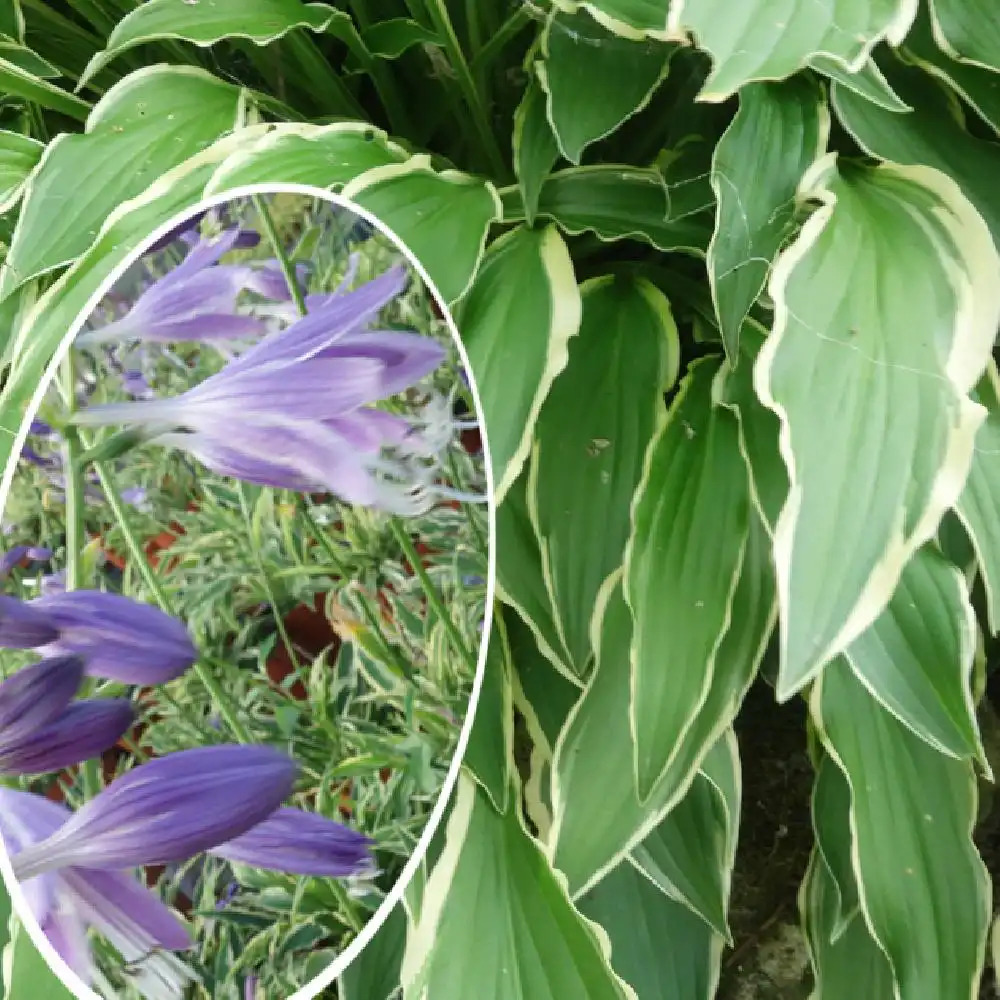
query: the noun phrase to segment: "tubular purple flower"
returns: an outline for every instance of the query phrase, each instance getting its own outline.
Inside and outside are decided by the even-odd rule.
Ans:
[[[33,621],[44,622],[48,630],[43,640],[29,644],[44,654],[71,653],[83,657],[88,675],[144,686],[164,683],[181,675],[196,660],[197,652],[184,624],[154,606],[134,601],[122,595],[92,590],[76,590],[65,592],[47,592],[22,607],[22,615],[31,615]],[[13,646],[4,627],[4,603],[0,603],[0,645]]]
[[[182,861],[236,838],[272,814],[293,789],[296,764],[284,754],[265,746],[221,745],[181,751],[145,763],[119,777],[81,807],[54,833],[18,854],[13,860],[16,877],[24,879],[69,866],[112,870]]]
[[[98,756],[113,746],[127,732],[135,720],[131,702],[119,699],[83,700],[72,703],[58,716],[28,735],[13,739],[8,732],[0,731],[0,773],[16,775],[25,774],[41,774],[61,770]]]
[[[39,648],[58,639],[59,633],[49,617],[40,610],[9,595],[0,595],[0,647],[19,649]]]
[[[233,228],[212,240],[203,239],[192,248],[180,264],[152,283],[139,297],[126,315],[103,326],[85,331],[76,339],[79,346],[89,346],[125,339],[139,339],[158,342],[239,338],[262,334],[266,327],[258,318],[236,313],[236,300],[243,290],[274,292],[283,300],[291,296],[286,286],[278,283],[272,275],[247,264],[224,265],[218,263],[221,257],[236,246],[243,231]]]
[[[151,1000],[180,1000],[193,974],[176,956],[152,952],[156,949],[185,950],[192,945],[190,932],[178,916],[139,882],[123,872],[68,868],[26,880],[22,887],[30,910],[57,952],[88,986],[97,975],[87,939],[87,927],[92,927],[107,938],[127,962],[139,964],[135,983],[143,994]],[[73,815],[65,806],[27,792],[0,787],[0,830],[5,846],[12,858],[54,834]]]
[[[209,853],[235,863],[294,874],[339,878],[371,875],[375,869],[371,852],[372,842],[368,837],[339,823],[319,815],[292,808],[281,808],[241,836],[211,849]]]
[[[75,656],[59,656],[45,659],[22,668],[0,684],[0,744],[21,742],[31,737],[34,732],[57,718],[68,706],[79,688],[84,676],[84,664],[82,658]]]

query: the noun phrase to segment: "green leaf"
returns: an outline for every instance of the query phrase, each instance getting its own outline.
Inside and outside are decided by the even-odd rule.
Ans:
[[[375,23],[361,32],[361,38],[372,55],[387,59],[395,59],[416,45],[442,45],[441,39],[436,32],[408,18],[393,18]]]
[[[31,138],[14,132],[0,131],[0,212],[7,212],[17,203],[27,179],[37,164],[45,148],[43,144]]]
[[[839,174],[832,154],[804,179],[801,192],[823,204],[807,221],[795,243],[778,258],[769,287],[777,317],[755,365],[757,395],[780,417],[782,454],[791,486],[775,528],[774,543],[781,617],[778,699],[784,702],[866,629],[883,612],[910,556],[934,535],[944,511],[956,501],[969,468],[975,432],[986,413],[966,396],[985,369],[1000,315],[1000,263],[985,224],[952,181],[930,168],[847,168]]]
[[[407,944],[402,973],[405,1000],[465,1000],[472,995],[489,1000],[566,1000],[626,1000],[635,996],[613,973],[599,937],[574,908],[560,879],[551,869],[536,842],[526,832],[515,808],[516,795],[507,814],[498,814],[474,782],[463,776],[459,783],[444,850],[429,879],[419,920]]]
[[[340,1000],[391,1000],[399,987],[401,965],[406,941],[408,925],[405,908],[398,902],[391,910],[372,939],[339,977],[338,983]]]
[[[188,0],[147,0],[122,18],[108,37],[106,47],[91,59],[80,78],[80,87],[121,54],[138,45],[165,39],[176,39],[192,43],[200,47],[210,47],[223,39],[233,37],[247,39],[258,45],[266,45],[300,26],[318,32],[326,30],[333,19],[346,16],[323,3],[303,3],[298,0],[214,0],[210,3],[191,4]]]
[[[19,63],[25,61],[19,56],[19,49],[13,53],[15,60],[0,57],[0,93],[10,96],[20,97],[46,108],[59,112],[77,121],[86,121],[92,106],[87,102],[23,68]]]
[[[883,952],[871,936],[861,915],[855,915],[838,934],[833,934],[839,919],[839,900],[836,885],[821,858],[814,852],[810,862],[800,897],[803,925],[809,948],[815,983],[809,1000],[856,1000],[860,997],[870,1000],[896,1000],[891,968]]]
[[[851,853],[852,843],[850,820],[851,788],[846,778],[828,755],[823,754],[818,767],[811,798],[812,820],[821,864],[825,867],[832,885],[827,889],[836,901],[832,914],[824,914],[830,942],[836,942],[859,911],[859,900]]]
[[[0,57],[30,75],[44,79],[51,79],[61,75],[58,69],[31,49],[20,43],[7,40],[0,40]]]
[[[586,11],[599,23],[618,36],[635,40],[640,40],[646,37],[667,38],[667,11],[669,0],[580,0],[554,0],[553,7],[572,15],[581,9]]]
[[[466,293],[479,267],[490,224],[499,218],[502,210],[497,192],[490,182],[451,170],[438,173],[432,169],[429,155],[418,155],[403,163],[373,168],[345,185],[343,195],[369,211],[390,228],[421,263],[444,300],[452,304]]]
[[[546,95],[540,84],[532,78],[515,113],[512,142],[513,146],[514,171],[518,179],[522,205],[525,221],[531,226],[534,222],[541,190],[544,181],[559,158],[559,148],[546,115]]]
[[[707,698],[713,677],[715,655],[726,631],[748,533],[749,503],[748,477],[739,449],[738,425],[732,413],[716,404],[717,361],[706,359],[695,362],[683,382],[665,423],[647,453],[646,466],[633,509],[633,533],[625,556],[625,593],[635,619],[631,653],[632,673],[630,716],[635,743],[633,767],[640,800],[645,800],[671,765],[689,729]]]
[[[1000,72],[1000,23],[992,16],[995,12],[991,6],[981,0],[928,0],[935,38],[942,49],[954,59]]]
[[[847,663],[840,659],[829,665],[812,691],[811,708],[825,746],[850,783],[854,863],[861,905],[869,927],[889,959],[899,1000],[936,1000],[977,995],[991,913],[989,877],[970,837],[976,815],[976,782],[971,763],[946,757],[928,746],[877,704],[853,676]]]
[[[63,338],[79,324],[92,307],[91,299],[114,271],[157,229],[193,207],[202,199],[204,186],[214,167],[244,141],[260,133],[258,129],[250,128],[228,136],[186,160],[183,164],[164,174],[145,193],[112,210],[89,249],[34,303],[17,332],[17,338],[11,353],[13,364],[0,395],[0,431],[0,463],[5,469],[1,494],[14,470],[7,463],[26,410],[40,383],[47,386],[46,368]]]
[[[702,769],[683,798],[631,853],[632,862],[669,896],[687,905],[724,939],[730,940],[727,918],[730,882],[735,855],[740,808],[739,758],[734,736],[718,742],[707,756]]]
[[[245,185],[265,183],[297,183],[336,190],[359,175],[377,167],[404,163],[409,155],[401,146],[389,140],[383,131],[361,122],[339,122],[326,126],[280,123],[264,136],[241,147],[218,168],[206,189],[207,194],[217,194]]]
[[[663,395],[675,381],[679,365],[680,344],[668,301],[653,285],[640,279],[601,277],[582,285],[583,316],[579,335],[570,342],[568,366],[555,380],[537,420],[528,484],[529,509],[540,544],[542,563],[555,614],[555,622],[575,674],[585,676],[591,655],[589,629],[597,594],[606,577],[621,564],[629,532],[631,501],[642,472],[643,459],[663,408]]]
[[[25,1000],[36,997],[43,997],[47,1000],[72,1000],[74,994],[55,973],[36,947],[21,921],[14,917],[10,921],[10,939],[4,950],[3,961],[3,981],[5,989],[5,1000]]]
[[[665,895],[628,860],[623,860],[599,883],[580,898],[578,905],[582,913],[602,927],[610,939],[612,967],[634,989],[641,1000],[712,1000],[718,981],[723,939],[687,907]]]
[[[842,0],[835,5],[790,7],[784,0],[749,0],[734,11],[729,0],[686,0],[671,5],[669,29],[676,36],[686,31],[694,32],[699,46],[713,56],[713,68],[700,95],[701,100],[722,101],[751,81],[781,80],[808,66],[816,56],[838,61],[851,73],[862,69],[876,44],[884,39],[897,46],[904,39],[915,14],[916,4],[906,0]]]
[[[566,663],[568,658],[555,624],[554,613],[544,579],[539,542],[530,519],[526,490],[527,475],[523,475],[514,482],[496,511],[496,536],[498,540],[496,559],[496,586],[499,599],[513,609],[529,628],[542,655],[575,686],[579,681]]]
[[[700,209],[707,209],[711,202],[706,202],[693,211],[674,209],[668,187],[660,173],[654,169],[605,164],[570,168],[550,174],[543,182],[538,197],[537,215],[555,220],[569,234],[593,232],[603,241],[631,238],[649,243],[663,251],[683,250],[702,255],[707,248],[711,233],[711,219]],[[504,222],[515,222],[525,218],[525,209],[517,189],[504,189]]]
[[[839,83],[850,90],[888,111],[902,113],[912,110],[891,87],[873,58],[869,58],[858,71],[849,73],[841,63],[827,57],[817,57],[810,61],[810,68]]]
[[[507,812],[511,778],[510,768],[513,752],[513,718],[509,656],[502,618],[498,615],[494,620],[488,645],[482,687],[463,764],[487,794],[498,812]]]
[[[965,99],[981,118],[1000,134],[1000,75],[990,70],[954,60],[939,48],[935,40],[929,15],[922,4],[916,19],[904,43],[904,49],[908,60],[914,62],[931,74],[942,80]]]
[[[242,100],[240,89],[193,68],[156,66],[138,71],[108,91],[91,113],[85,134],[62,134],[49,144],[26,188],[21,212],[0,282],[3,297],[27,280],[70,263],[92,245],[108,214],[158,181],[164,174],[237,127]]]
[[[740,91],[739,110],[714,150],[711,181],[718,205],[714,233],[708,251],[708,271],[721,332],[729,356],[737,358],[740,328],[767,281],[773,259],[794,229],[796,208],[795,193],[805,171],[826,149],[830,121],[818,87],[806,76],[784,82],[752,84]]]
[[[983,757],[971,689],[972,672],[976,641],[976,621],[964,576],[931,543],[918,550],[904,567],[901,578],[885,610],[870,627],[851,643],[845,654],[858,678],[881,705],[934,749],[955,757]]]
[[[838,85],[832,88],[833,105],[843,125],[863,149],[881,159],[905,165],[921,165],[942,171],[953,179],[987,222],[996,243],[1000,247],[1000,205],[995,195],[995,177],[1000,168],[1000,145],[971,136],[957,114],[957,100],[949,90],[920,69],[885,60],[883,67],[892,85],[915,110],[903,116],[886,112]]]
[[[530,453],[533,425],[556,376],[567,365],[569,340],[577,334],[581,320],[581,300],[568,250],[554,226],[541,229],[518,228],[494,241],[486,252],[473,284],[456,317],[479,391],[493,472],[495,502],[500,505]]]
[[[973,398],[987,410],[987,419],[977,431],[973,461],[965,487],[958,501],[956,510],[972,542],[983,579],[987,598],[987,610],[990,629],[995,635],[1000,629],[1000,519],[996,515],[997,497],[1000,497],[1000,375],[994,362],[990,361],[986,372],[973,394]]]
[[[571,163],[578,164],[586,146],[612,133],[625,121],[646,106],[666,74],[674,47],[655,41],[634,41],[618,38],[587,14],[567,14],[552,10],[541,36],[542,59],[535,65],[539,80],[547,95],[547,115],[562,153]]]

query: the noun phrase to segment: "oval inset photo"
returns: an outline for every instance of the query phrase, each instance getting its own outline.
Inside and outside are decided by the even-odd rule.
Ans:
[[[0,594],[0,826],[11,898],[45,956],[80,996],[158,1000],[270,1000],[337,995],[335,979],[386,918],[426,850],[458,772],[481,681],[491,602],[489,475],[474,388],[448,312],[411,256],[371,217],[322,191],[249,189],[207,204],[152,235],[126,269],[118,271],[67,341],[25,419],[19,452],[5,479]]]

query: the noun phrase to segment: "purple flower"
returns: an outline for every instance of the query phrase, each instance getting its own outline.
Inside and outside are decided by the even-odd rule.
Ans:
[[[87,346],[128,339],[162,342],[215,339],[235,339],[264,333],[265,325],[260,319],[236,313],[236,301],[243,290],[272,293],[285,300],[290,296],[287,286],[275,280],[273,263],[260,269],[247,264],[218,264],[220,258],[235,247],[241,236],[241,230],[232,228],[213,240],[202,239],[192,248],[181,263],[149,286],[139,297],[126,315],[103,326],[85,331],[77,339],[78,345]]]
[[[66,868],[26,880],[22,886],[29,908],[53,946],[72,970],[89,986],[97,975],[86,934],[90,926],[103,935],[135,970],[133,982],[145,996],[159,1000],[179,1000],[194,975],[171,951],[183,951],[192,945],[191,933],[177,915],[139,882],[123,872]],[[12,858],[53,836],[73,815],[66,807],[31,793],[0,787],[0,834]]]
[[[307,492],[333,491],[346,501],[378,507],[397,513],[414,513],[429,507],[433,475],[426,462],[440,448],[441,428],[428,435],[420,422],[373,408],[373,404],[401,392],[432,372],[445,358],[444,348],[434,340],[404,331],[372,331],[365,328],[405,285],[405,273],[397,268],[352,292],[334,297],[327,305],[247,350],[200,384],[175,398],[90,407],[75,414],[75,423],[96,425],[120,423],[146,426],[148,439],[187,451],[215,472],[258,484]],[[441,426],[450,433],[448,420]]]
[[[220,745],[181,751],[144,763],[114,780],[49,836],[18,853],[12,860],[17,878],[26,879],[65,867],[81,867],[114,870],[181,861],[237,838],[270,816],[292,791],[296,768],[292,759],[266,746]]]
[[[241,836],[212,848],[209,853],[229,861],[254,867],[296,874],[339,878],[369,875],[375,871],[370,849],[373,842],[364,835],[325,817],[292,808],[282,808]]]
[[[53,554],[51,549],[43,547],[15,545],[0,558],[0,578],[5,578],[21,562],[26,559],[36,562],[48,561]]]
[[[255,974],[249,974],[244,981],[244,1000],[257,1000],[259,979]]]
[[[157,608],[117,594],[93,590],[49,591],[26,604],[8,596],[0,596],[0,647],[36,649],[44,655],[75,654],[83,658],[87,674],[131,684],[148,685],[163,683],[181,675],[196,660],[197,652],[184,624]]]
[[[42,660],[20,669],[0,684],[0,742],[20,742],[29,737],[34,731],[55,719],[69,704],[80,687],[84,674],[83,659],[75,656],[61,656]]]

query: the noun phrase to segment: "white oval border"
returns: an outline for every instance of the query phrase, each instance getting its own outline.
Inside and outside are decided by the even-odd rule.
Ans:
[[[495,601],[496,563],[495,493],[488,437],[477,382],[450,309],[422,264],[400,238],[376,216],[338,194],[325,189],[297,183],[260,183],[236,187],[198,202],[159,226],[107,277],[82,310],[57,349],[27,407],[0,482],[0,517],[5,509],[13,477],[31,423],[70,346],[101,301],[142,254],[186,219],[204,210],[254,195],[297,194],[325,200],[358,215],[394,244],[420,276],[442,312],[466,372],[479,421],[488,490],[488,546],[487,607],[474,680],[466,714],[454,754],[439,795],[415,849],[392,888],[357,937],[330,965],[286,1000],[311,1000],[333,983],[361,953],[399,903],[420,866],[450,802],[469,741],[483,683]],[[61,958],[29,911],[0,835],[0,871],[18,919],[49,966],[70,992],[85,1000],[108,1000],[85,985]]]

